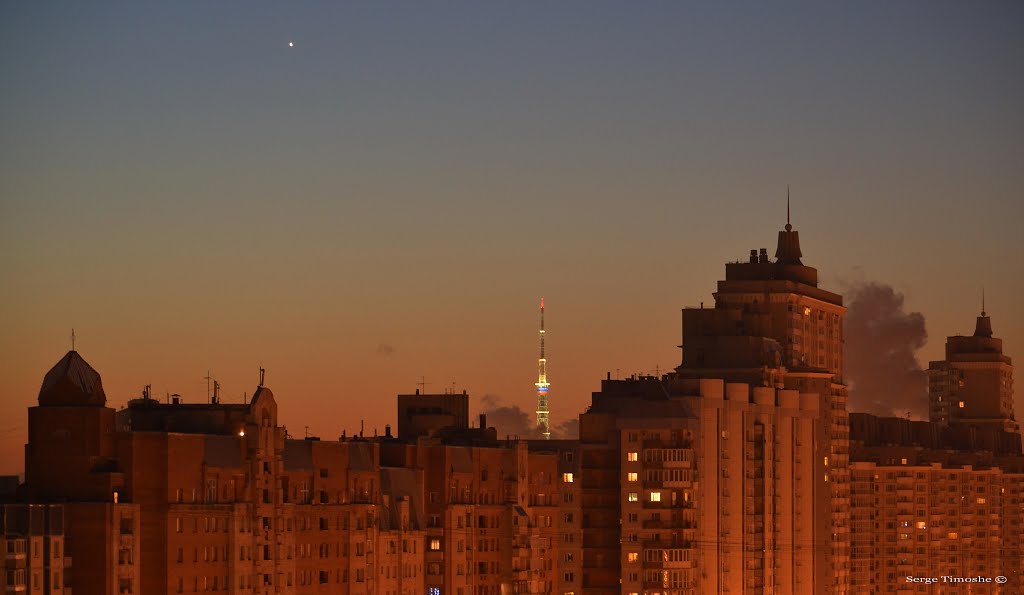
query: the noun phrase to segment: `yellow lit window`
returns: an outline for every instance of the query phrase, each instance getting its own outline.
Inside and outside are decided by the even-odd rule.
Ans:
[[[430,550],[433,551],[439,551],[441,548],[439,539],[431,539],[429,546]]]
[[[829,466],[829,459],[826,455],[824,458],[824,466]]]
[[[964,401],[959,401],[959,406],[960,408],[964,408],[965,404]]]
[[[628,452],[627,455],[627,461],[632,462],[634,462],[638,461],[638,452]]]
[[[907,459],[906,458],[902,458],[901,460],[901,464],[904,465],[908,464],[907,463]]]
[[[638,480],[638,473],[634,472],[629,472],[627,475],[627,480],[631,482],[639,481]]]
[[[978,497],[976,501],[977,504],[985,504],[986,502],[986,498],[982,497]]]
[[[923,521],[917,521],[916,524],[916,528],[919,529],[925,529],[927,524]]]
[[[650,493],[650,501],[653,502],[660,502],[661,500],[661,492],[659,491],[654,491]]]
[[[627,554],[628,560],[628,562],[637,562],[639,558],[639,553],[637,552],[631,552]]]
[[[628,495],[628,501],[631,502],[637,502],[638,500],[638,494],[635,492],[630,492]]]
[[[956,532],[949,532],[947,536],[950,539],[957,539],[958,535]]]
[[[804,310],[804,314],[805,316],[809,316],[811,312],[811,310],[809,307],[805,307]]]
[[[573,473],[569,472],[565,473],[563,473],[563,482],[568,483],[573,483],[574,481]]]

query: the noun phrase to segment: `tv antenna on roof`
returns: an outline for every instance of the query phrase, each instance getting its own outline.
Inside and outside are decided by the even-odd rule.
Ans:
[[[72,328],[71,331],[71,351],[75,351],[76,336],[74,328]]]
[[[208,370],[207,375],[203,378],[206,380],[207,384],[207,397],[209,403],[210,401],[210,388],[211,390],[210,383],[212,379],[212,378],[210,374],[210,370]]]

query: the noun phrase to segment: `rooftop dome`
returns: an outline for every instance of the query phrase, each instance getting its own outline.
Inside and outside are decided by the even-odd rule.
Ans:
[[[105,406],[105,395],[99,373],[88,364],[77,351],[71,350],[51,368],[44,378],[38,400],[40,406]]]

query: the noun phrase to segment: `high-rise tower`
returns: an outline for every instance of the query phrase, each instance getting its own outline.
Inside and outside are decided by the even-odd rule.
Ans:
[[[551,435],[549,421],[548,393],[550,385],[547,380],[546,369],[545,346],[544,311],[544,300],[542,296],[540,304],[540,328],[539,332],[540,342],[540,353],[538,361],[538,380],[535,384],[537,391],[537,424],[543,434],[545,439],[550,439]]]
[[[820,416],[813,440],[814,448],[812,493],[796,512],[814,509],[811,533],[805,540],[815,553],[813,561],[813,593],[849,594],[850,535],[849,530],[849,426],[843,356],[843,321],[846,311],[841,296],[818,287],[818,270],[803,263],[799,236],[790,221],[787,199],[787,222],[778,235],[774,262],[765,248],[750,250],[749,261],[727,263],[725,279],[718,282],[713,308],[687,308],[683,310],[682,361],[675,374],[680,378],[717,379],[759,387],[772,387],[820,397]]]
[[[991,426],[1007,432],[1019,432],[1013,409],[1013,367],[1011,358],[1003,353],[1002,339],[994,337],[991,320],[986,311],[983,297],[981,315],[977,317],[975,330],[972,336],[951,336],[947,338],[944,360],[929,362],[929,403],[930,421],[942,426],[955,425]]]

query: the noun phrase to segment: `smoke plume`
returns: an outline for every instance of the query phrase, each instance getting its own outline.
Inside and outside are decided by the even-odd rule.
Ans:
[[[504,403],[500,397],[488,394],[483,396],[481,400],[481,410],[487,417],[487,425],[496,429],[499,439],[507,436],[518,437],[522,439],[533,439],[542,437],[541,431],[535,424],[532,416],[517,405]]]
[[[510,436],[522,439],[536,439],[543,438],[541,428],[535,424],[535,414],[524,410],[515,404],[505,403],[500,397],[488,394],[481,398],[481,412],[487,416],[487,425],[496,429],[499,438]],[[578,419],[573,418],[551,427],[552,438],[569,438],[574,439],[578,437],[579,429]]]
[[[909,416],[924,419],[927,415],[927,375],[916,359],[916,352],[925,345],[927,338],[924,316],[918,312],[905,312],[904,307],[904,296],[887,284],[861,281],[845,287],[849,302],[849,308],[845,318],[845,369],[849,392],[849,410],[887,416]]]
[[[555,425],[552,429],[553,437],[567,439],[575,440],[579,438],[579,417],[575,417],[566,420],[559,424]]]

